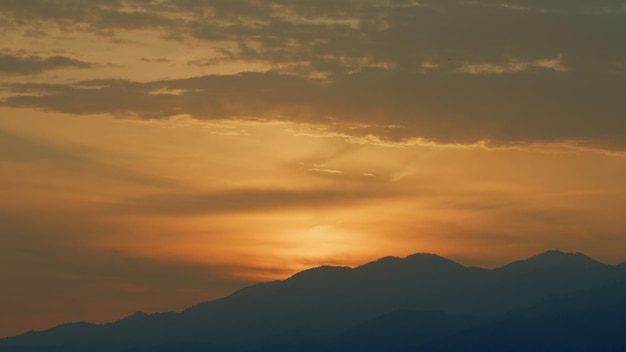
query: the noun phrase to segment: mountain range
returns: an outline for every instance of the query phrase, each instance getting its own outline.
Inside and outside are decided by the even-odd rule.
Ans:
[[[581,253],[568,253],[553,250],[495,269],[468,267],[434,254],[414,254],[405,258],[387,257],[356,267],[322,266],[300,272],[285,280],[262,283],[244,288],[224,298],[198,304],[183,311],[151,314],[139,312],[116,322],[104,324],[76,323],[61,325],[45,331],[32,332],[0,340],[0,351],[116,351],[139,352],[176,351],[399,351],[453,351],[470,350],[493,351],[540,351],[557,350],[580,351],[626,351],[626,266],[603,264]]]

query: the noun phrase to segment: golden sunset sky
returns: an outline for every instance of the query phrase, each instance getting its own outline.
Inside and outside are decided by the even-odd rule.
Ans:
[[[111,322],[140,309],[148,312],[176,310],[223,296],[253,282],[282,279],[302,269],[325,264],[355,266],[382,256],[432,252],[471,266],[494,267],[550,249],[581,252],[612,265],[626,260],[626,1],[620,0],[406,0],[0,0],[0,337],[71,321]]]

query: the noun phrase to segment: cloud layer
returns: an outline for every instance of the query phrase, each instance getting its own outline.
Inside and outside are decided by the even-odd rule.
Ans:
[[[41,30],[50,26],[112,38],[132,30],[157,31],[165,40],[203,44],[218,54],[188,60],[189,65],[211,66],[237,62],[263,62],[268,70],[230,75],[213,75],[138,83],[124,79],[91,81],[57,85],[7,84],[5,88],[14,93],[2,101],[2,106],[25,107],[79,114],[101,113],[152,120],[185,113],[197,119],[231,119],[288,120],[312,124],[351,136],[370,136],[390,142],[419,138],[448,143],[472,143],[483,140],[497,145],[538,141],[574,141],[623,149],[626,138],[626,105],[621,93],[626,90],[626,48],[622,34],[626,31],[626,2],[615,0],[601,3],[549,1],[540,2],[458,1],[344,1],[337,3],[305,1],[121,1],[111,2],[83,1],[59,2],[51,0],[35,5],[29,2],[2,2],[5,30]],[[4,73],[29,74],[63,66],[87,68],[91,64],[62,56],[47,57],[4,55]],[[167,57],[152,62],[167,64]],[[177,94],[156,94],[169,91]]]
[[[29,75],[43,72],[44,71],[65,68],[80,68],[85,69],[93,66],[93,64],[68,57],[60,55],[45,57],[34,55],[0,54],[0,75]]]

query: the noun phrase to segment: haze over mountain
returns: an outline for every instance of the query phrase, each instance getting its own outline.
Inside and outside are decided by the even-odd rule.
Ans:
[[[601,296],[601,303],[586,304],[584,314],[573,315],[576,320],[588,316],[599,320],[599,313],[626,304],[626,270],[598,262],[580,253],[548,252],[492,270],[465,266],[433,254],[414,254],[405,258],[387,257],[354,268],[330,266],[324,266],[302,271],[285,280],[257,284],[240,290],[224,298],[199,304],[178,313],[147,314],[138,312],[117,322],[103,325],[83,323],[66,324],[43,332],[32,332],[0,341],[3,351],[47,351],[57,348],[64,351],[87,349],[95,351],[121,351],[131,349],[154,351],[165,348],[194,351],[203,347],[218,351],[268,350],[317,348],[341,350],[340,346],[363,350],[367,346],[384,346],[387,339],[394,349],[433,342],[432,348],[456,348],[461,345],[434,344],[436,339],[459,333],[458,341],[486,338],[492,322],[498,321],[502,344],[507,344],[509,331],[520,324],[535,324],[538,336],[546,332],[533,319],[548,317],[556,324],[584,302],[594,302]],[[517,316],[530,316],[529,322],[517,323]],[[565,296],[565,300],[548,299]],[[597,288],[616,282],[605,289]]]

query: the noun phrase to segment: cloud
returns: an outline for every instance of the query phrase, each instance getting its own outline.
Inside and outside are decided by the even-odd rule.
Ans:
[[[546,69],[562,72],[569,70],[562,63],[562,54],[554,58],[539,59],[531,61],[511,61],[505,64],[491,64],[487,63],[475,64],[463,64],[458,71],[465,73],[473,74],[490,73],[498,74],[513,73],[537,68]]]
[[[516,12],[491,1],[469,2],[444,1],[407,2],[369,1],[345,1],[340,4],[284,1],[253,2],[249,1],[222,2],[213,1],[191,7],[188,3],[172,2],[173,11],[204,13],[214,21],[192,19],[188,27],[178,29],[188,36],[208,42],[223,49],[224,58],[243,60],[260,60],[284,69],[312,71],[331,75],[358,71],[370,67],[385,67],[412,72],[421,70],[423,66],[436,64],[440,70],[454,70],[456,66],[447,64],[447,58],[454,58],[454,63],[489,62],[499,65],[507,63],[512,57],[521,62],[536,61],[563,53],[565,58],[580,57],[586,60],[577,62],[577,66],[589,66],[623,57],[624,51],[615,45],[620,41],[616,31],[625,27],[623,23],[624,12],[619,10],[620,2],[614,1],[606,5],[580,4],[573,6],[555,0],[529,4],[538,11]]]
[[[316,167],[308,169],[308,171],[319,172],[330,174],[342,174],[343,172],[339,170],[333,169],[323,168],[319,167]]]
[[[305,124],[356,141],[406,144],[416,140],[452,144],[475,145],[480,142],[495,146],[542,142],[569,142],[624,150],[626,131],[623,122],[626,106],[621,93],[626,90],[622,67],[626,54],[621,33],[626,32],[626,13],[623,1],[592,2],[534,1],[362,1],[323,2],[274,0],[261,2],[248,0],[230,1],[75,1],[74,5],[43,10],[21,2],[5,2],[0,7],[12,29],[54,25],[83,33],[112,36],[138,29],[160,33],[166,40],[205,45],[216,55],[188,60],[189,66],[216,66],[231,63],[254,63],[267,71],[138,82],[126,80],[98,80],[61,85],[4,85],[11,92],[1,105],[79,114],[101,114],[140,119],[163,119],[182,114],[198,119],[275,121],[284,120]],[[60,3],[50,0],[44,7]],[[155,95],[149,92],[177,92]]]
[[[126,29],[152,28],[170,24],[174,20],[166,14],[167,8],[160,5],[160,1],[134,1],[114,0],[110,1],[104,0],[74,0],[69,2],[62,0],[49,0],[41,2],[17,1],[3,1],[0,5],[1,18],[4,18],[3,25],[11,29],[22,28],[31,29],[54,25],[67,31],[76,29],[94,32],[100,34],[111,34],[111,31]]]
[[[147,58],[143,57],[139,59],[144,62],[164,63],[168,63],[172,61],[171,60],[167,58],[163,57],[153,58]]]
[[[3,297],[0,308],[5,318],[0,325],[3,334],[20,333],[34,329],[43,329],[69,321],[90,321],[97,322],[117,320],[138,310],[144,310],[149,312],[179,310],[198,303],[224,296],[237,289],[252,284],[252,279],[241,277],[240,273],[255,270],[236,264],[203,263],[154,257],[145,257],[85,244],[97,238],[110,235],[108,231],[117,232],[121,229],[112,229],[110,224],[97,223],[93,216],[57,209],[46,212],[17,212],[13,209],[6,211],[0,208],[0,279],[3,283]],[[54,216],[45,215],[54,212]]]
[[[549,57],[561,51],[567,57],[574,55],[587,59],[587,65],[617,59],[625,53],[618,44],[624,25],[623,1],[615,0],[600,3],[566,2],[555,0],[541,2],[459,1],[410,1],[402,2],[353,0],[340,3],[274,0],[260,2],[251,0],[214,1],[99,1],[75,0],[70,7],[62,0],[51,0],[41,3],[11,1],[0,4],[6,25],[11,29],[54,26],[65,29],[113,36],[124,31],[141,29],[160,31],[164,37],[183,41],[193,39],[205,42],[222,53],[221,57],[206,58],[193,63],[206,64],[220,59],[261,60],[277,67],[318,71],[329,74],[352,72],[367,67],[383,66],[409,70],[418,70],[425,65],[444,63],[448,59],[504,63],[511,55],[521,62]]]
[[[38,140],[0,128],[0,166],[5,162],[16,162],[40,167],[51,175],[45,179],[54,183],[52,173],[71,177],[79,175],[84,179],[88,178],[100,181],[107,180],[123,181],[133,184],[149,185],[163,187],[174,185],[174,181],[163,177],[151,175],[145,172],[134,170],[112,162],[99,150],[80,145],[55,143],[44,140]],[[4,177],[0,177],[1,182]]]
[[[49,159],[55,159],[61,161],[68,161],[77,160],[76,156],[64,150],[47,145],[31,141],[20,136],[4,130],[0,127],[0,161],[6,160],[10,161],[27,162],[37,161]]]
[[[626,89],[626,83],[620,75],[581,72],[535,71],[505,75],[453,75],[445,73],[407,74],[387,69],[370,69],[342,77],[330,82],[274,72],[218,75],[142,83],[123,80],[98,80],[67,85],[15,84],[6,87],[18,93],[1,101],[0,106],[32,108],[75,114],[108,114],[120,117],[146,119],[161,119],[183,114],[199,119],[221,120],[230,119],[253,119],[263,121],[285,120],[321,126],[327,131],[374,140],[400,142],[418,138],[443,143],[471,144],[485,140],[497,145],[544,141],[579,141],[623,149],[626,133],[623,117],[626,112],[626,104],[620,93]],[[159,91],[177,94],[150,94]]]
[[[130,200],[126,202],[113,207],[112,211],[117,211],[167,215],[174,216],[224,213],[233,212],[262,212],[280,209],[311,208],[323,206],[338,206],[364,200],[380,198],[387,198],[395,196],[393,192],[380,189],[375,190],[374,189],[298,189],[294,190],[272,189],[239,189],[215,192],[203,193],[196,192],[192,193],[175,192],[154,194]]]
[[[66,68],[73,68],[86,69],[94,66],[93,63],[78,60],[65,56],[59,55],[46,57],[35,55],[19,55],[7,53],[2,53],[0,56],[0,75],[30,75],[40,73],[45,71]]]
[[[18,246],[11,244],[11,249],[20,248],[22,250],[11,253],[4,253],[2,261],[20,266],[19,278],[3,274],[3,282],[17,280],[24,281],[24,276],[37,280],[53,280],[55,287],[66,290],[75,289],[88,291],[95,285],[113,291],[117,290],[124,291],[124,287],[135,287],[145,292],[164,289],[174,292],[178,290],[203,290],[207,292],[219,292],[224,294],[250,283],[250,281],[236,277],[237,272],[248,268],[226,265],[214,265],[188,262],[176,260],[136,257],[114,250],[79,249],[65,248],[43,248],[31,244]]]

